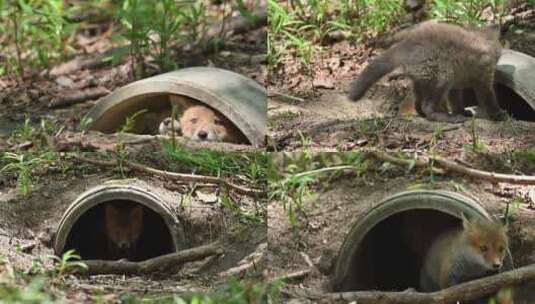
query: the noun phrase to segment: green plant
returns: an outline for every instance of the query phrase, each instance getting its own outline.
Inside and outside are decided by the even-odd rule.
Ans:
[[[492,10],[494,21],[499,21],[501,17],[505,14],[506,4],[506,0],[472,0],[468,1],[458,0],[434,0],[432,3],[430,12],[433,17],[437,19],[449,21],[455,21],[459,23],[465,23],[481,25],[485,22],[482,17],[483,10],[488,7]]]
[[[136,112],[130,116],[127,117],[123,126],[120,128],[120,132],[122,132],[124,133],[133,131],[135,129],[135,125],[137,120],[139,116],[147,112],[149,110],[145,109],[143,109],[141,110]]]
[[[32,140],[32,139],[36,133],[36,132],[35,128],[31,125],[30,120],[30,119],[27,115],[25,119],[23,125],[15,130],[12,135],[12,137],[25,141],[27,141]]]
[[[125,146],[123,142],[118,142],[116,146],[115,147],[115,151],[114,151],[116,159],[120,174],[121,178],[126,178],[125,170],[124,166],[125,162],[128,158],[128,154],[125,148]]]
[[[0,172],[13,172],[17,174],[17,187],[21,195],[25,196],[29,194],[32,188],[33,182],[33,174],[35,168],[43,163],[42,159],[37,157],[33,157],[30,155],[11,153],[13,152],[5,152],[1,160],[8,163],[4,167],[0,169]]]
[[[70,46],[70,42],[76,29],[77,25],[69,21],[71,12],[68,6],[64,5],[64,1],[60,0],[21,0],[17,1],[7,1],[0,3],[0,20],[10,20],[2,24],[3,29],[7,35],[7,40],[13,42],[13,48],[6,51],[8,72],[14,73],[22,78],[27,67],[31,69],[41,68],[48,69],[51,65],[51,63],[63,58],[74,51]],[[14,66],[14,70],[9,70],[9,66]]]
[[[313,185],[321,184],[326,185],[337,176],[343,172],[349,171],[358,176],[367,170],[368,166],[362,153],[343,153],[341,157],[338,157],[339,154],[326,153],[315,154],[313,157],[307,153],[301,152],[275,164],[275,158],[271,159],[268,177],[269,187],[269,192],[268,199],[280,202],[285,210],[290,222],[294,227],[298,224],[297,211],[306,217],[306,212],[304,204],[304,200],[313,193]]]
[[[72,271],[77,270],[87,270],[87,265],[82,262],[77,261],[81,259],[79,255],[76,254],[75,250],[67,250],[61,257],[55,256],[48,256],[53,260],[57,263],[56,264],[54,272],[58,277],[62,277],[66,274]]]
[[[191,170],[195,170],[200,174],[208,174],[217,176],[222,175],[248,174],[253,178],[259,178],[263,172],[259,167],[267,165],[267,156],[265,153],[257,152],[243,154],[239,153],[228,153],[220,152],[208,149],[204,149],[193,151],[183,146],[179,145],[174,149],[168,141],[163,141],[163,154],[174,163],[176,163],[185,168]]]
[[[225,195],[221,197],[220,202],[223,207],[228,210],[237,217],[243,222],[247,222],[258,223],[262,222],[263,220],[259,215],[253,212],[247,212],[241,209],[238,203],[235,202],[230,196],[226,195]]]
[[[146,1],[138,0],[125,0],[122,7],[117,14],[118,18],[125,30],[123,35],[129,42],[129,53],[133,77],[137,79],[145,76],[146,69],[144,57],[149,54],[150,48],[150,42],[149,35],[151,28],[151,17],[152,5]]]
[[[0,299],[2,299],[2,303],[7,303],[5,304],[14,303],[43,304],[51,304],[55,303],[54,299],[51,295],[46,292],[45,287],[47,283],[46,277],[40,276],[34,278],[23,287],[20,287],[13,284],[0,284]]]

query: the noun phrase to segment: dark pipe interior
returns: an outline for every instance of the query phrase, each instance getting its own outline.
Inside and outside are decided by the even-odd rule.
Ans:
[[[402,212],[389,217],[375,226],[364,238],[350,264],[348,274],[345,280],[338,286],[337,291],[366,290],[401,291],[411,287],[418,290],[419,274],[424,256],[433,239],[442,232],[452,227],[461,225],[461,221],[457,218],[439,211],[427,209],[420,209]]]
[[[162,217],[151,209],[143,206],[143,229],[139,237],[132,248],[126,252],[119,252],[113,249],[113,244],[107,235],[105,227],[104,206],[110,203],[117,203],[128,206],[129,205],[133,206],[138,203],[131,201],[116,200],[102,203],[90,209],[81,216],[73,226],[67,238],[64,251],[71,249],[75,249],[82,259],[92,260],[92,259],[115,260],[125,258],[131,261],[139,261],[174,252],[173,240],[170,232]]]
[[[535,110],[521,97],[508,87],[504,85],[500,84],[496,84],[494,88],[498,102],[501,108],[505,110],[516,120],[531,121],[535,121]],[[473,89],[469,89],[464,91],[464,98],[468,106],[473,106],[477,105],[477,100]]]
[[[514,119],[518,120],[531,121],[535,121],[535,110],[521,97],[508,87],[500,84],[496,84],[495,87],[496,95],[499,103],[501,107],[509,113]]]

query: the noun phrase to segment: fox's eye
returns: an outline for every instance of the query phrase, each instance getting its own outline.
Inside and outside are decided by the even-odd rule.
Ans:
[[[218,119],[215,119],[215,124],[218,125],[222,125],[223,124],[222,120]]]
[[[505,248],[503,247],[499,247],[499,251],[502,252],[506,251],[505,250]]]
[[[197,124],[198,119],[197,118],[193,118],[192,120],[191,118],[191,123],[195,124],[196,122]]]
[[[488,249],[486,245],[484,245],[480,246],[481,253],[482,252],[487,252]]]

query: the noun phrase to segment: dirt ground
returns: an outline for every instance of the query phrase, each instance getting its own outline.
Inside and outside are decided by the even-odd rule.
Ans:
[[[72,300],[88,301],[95,300],[94,296],[105,291],[117,296],[123,292],[154,295],[187,294],[212,291],[216,286],[224,284],[230,277],[225,272],[237,266],[239,262],[251,254],[259,251],[266,242],[266,228],[264,220],[257,223],[243,223],[241,219],[218,203],[207,202],[200,197],[199,191],[217,196],[220,190],[212,188],[195,187],[195,191],[188,190],[191,185],[174,183],[164,179],[128,172],[128,177],[143,180],[155,190],[159,189],[180,193],[185,197],[189,197],[189,203],[182,205],[181,201],[175,201],[173,207],[180,211],[189,247],[201,246],[213,242],[220,242],[225,249],[224,255],[218,258],[210,258],[188,264],[178,272],[139,276],[98,275],[67,278],[64,283],[69,287],[66,291]],[[80,170],[65,173],[55,172],[40,175],[33,191],[26,198],[19,195],[13,179],[7,177],[0,189],[0,255],[7,259],[11,265],[17,269],[30,269],[37,259],[49,267],[52,261],[46,257],[53,254],[52,241],[62,216],[69,205],[83,192],[108,181],[118,179],[117,173],[109,170],[79,163]],[[238,195],[233,195],[245,212],[262,209],[265,204],[262,200]],[[255,274],[248,273],[246,277],[250,279],[258,278],[260,271]]]
[[[286,212],[280,202],[271,202],[268,206],[268,231],[270,274],[273,278],[302,270],[312,269],[311,273],[303,279],[296,279],[283,289],[284,299],[290,303],[316,303],[302,298],[310,290],[323,293],[332,292],[331,286],[333,273],[332,267],[343,241],[353,225],[369,210],[391,195],[404,191],[419,189],[435,189],[448,190],[461,193],[478,200],[491,215],[503,215],[507,201],[516,196],[525,198],[510,222],[509,234],[514,265],[517,267],[534,263],[535,235],[535,202],[533,198],[535,187],[527,186],[494,185],[490,183],[453,176],[445,176],[433,185],[422,183],[422,179],[416,174],[408,174],[400,172],[390,174],[366,175],[359,178],[350,174],[341,176],[319,187],[314,195],[307,198],[304,204],[307,211],[307,217],[300,217],[299,223],[295,228],[290,225]],[[534,296],[532,286],[518,288],[516,303],[530,303]],[[308,256],[315,265],[311,269],[303,256]]]
[[[128,292],[140,295],[160,295],[181,294],[187,296],[195,292],[210,292],[229,281],[232,274],[225,273],[244,262],[251,262],[246,257],[253,253],[262,254],[266,246],[265,203],[262,198],[253,198],[238,194],[230,193],[243,212],[258,214],[263,218],[258,222],[244,221],[219,203],[203,201],[196,193],[203,190],[202,186],[185,183],[178,183],[155,177],[127,171],[127,177],[140,179],[152,185],[191,197],[191,205],[183,210],[189,230],[188,240],[193,247],[217,241],[225,248],[225,253],[220,257],[189,263],[178,272],[138,276],[99,275],[93,276],[69,276],[62,282],[67,288],[58,292],[74,303],[93,302],[105,295],[105,302],[117,302],[122,293]],[[82,117],[99,101],[95,99],[65,107],[50,108],[48,103],[69,95],[100,90],[110,92],[133,81],[131,66],[128,60],[115,64],[104,60],[115,48],[120,47],[110,35],[95,36],[85,45],[83,54],[52,67],[50,75],[37,75],[22,82],[10,77],[0,77],[0,151],[10,151],[19,152],[20,142],[12,139],[11,134],[22,127],[26,119],[36,129],[44,118],[64,132],[79,133]],[[20,196],[16,183],[16,176],[2,172],[0,176],[0,256],[6,259],[10,267],[20,270],[29,270],[37,261],[51,268],[52,241],[60,220],[65,210],[82,192],[110,180],[120,178],[119,174],[105,167],[99,167],[74,160],[65,152],[58,161],[71,163],[71,169],[64,173],[65,165],[49,166],[35,174],[33,188],[28,196]],[[248,76],[265,87],[267,78],[266,59],[266,28],[262,27],[242,34],[234,34],[227,38],[223,47],[209,48],[206,52],[195,46],[174,46],[179,53],[175,62],[179,68],[198,66],[211,66],[230,70]],[[135,152],[129,151],[130,160],[143,160],[144,164],[165,170],[181,169],[180,164],[174,164],[158,159],[154,149],[163,149],[148,143],[136,145]],[[237,279],[246,278],[256,282],[261,271],[260,266],[252,272],[236,272]],[[207,8],[212,19],[221,18],[220,5]],[[149,76],[161,73],[152,62],[154,58],[147,58]],[[223,190],[218,187],[208,187],[210,196],[219,196]],[[103,157],[98,152],[88,157]],[[23,149],[33,150],[31,145]]]

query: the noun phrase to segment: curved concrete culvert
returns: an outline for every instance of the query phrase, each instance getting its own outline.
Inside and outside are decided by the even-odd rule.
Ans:
[[[507,111],[515,120],[535,121],[535,58],[520,52],[504,49],[496,68],[495,81],[495,87],[496,96],[501,108]],[[467,89],[465,92],[466,105],[477,106],[475,93],[473,89]]]
[[[388,198],[356,220],[351,230],[346,237],[339,252],[333,282],[333,291],[369,290],[402,291],[408,288],[419,288],[419,275],[425,254],[434,239],[442,232],[452,227],[463,225],[459,214],[463,213],[469,218],[490,218],[489,214],[475,200],[459,194],[447,191],[419,191],[401,192]],[[509,252],[503,268],[512,269],[512,258]]]
[[[259,147],[265,145],[267,102],[267,92],[263,87],[248,77],[226,70],[208,67],[192,67],[159,75],[134,82],[118,89],[100,100],[90,111],[86,117],[89,129],[106,133],[112,133],[117,131],[124,125],[127,118],[142,110],[147,109],[136,121],[134,132],[141,134],[156,134],[160,122],[166,117],[171,116],[171,96],[177,96],[187,100],[192,104],[202,104],[210,107],[223,115],[232,122],[243,139],[244,143]]]
[[[98,259],[113,260],[124,258],[134,261],[140,261],[184,249],[186,245],[182,224],[173,209],[172,204],[177,198],[158,188],[152,187],[138,180],[128,180],[124,181],[111,181],[82,193],[67,209],[64,213],[58,227],[54,245],[55,254],[60,256],[69,249],[75,249],[84,260]],[[117,207],[117,212],[128,212],[134,208],[142,208],[142,225],[138,238],[128,250],[119,250],[109,238],[105,224],[105,207],[110,204]]]
[[[535,58],[520,52],[506,49],[503,53],[498,63],[496,73],[496,87],[497,97],[501,107],[506,110],[516,119],[530,121],[535,121]]]

